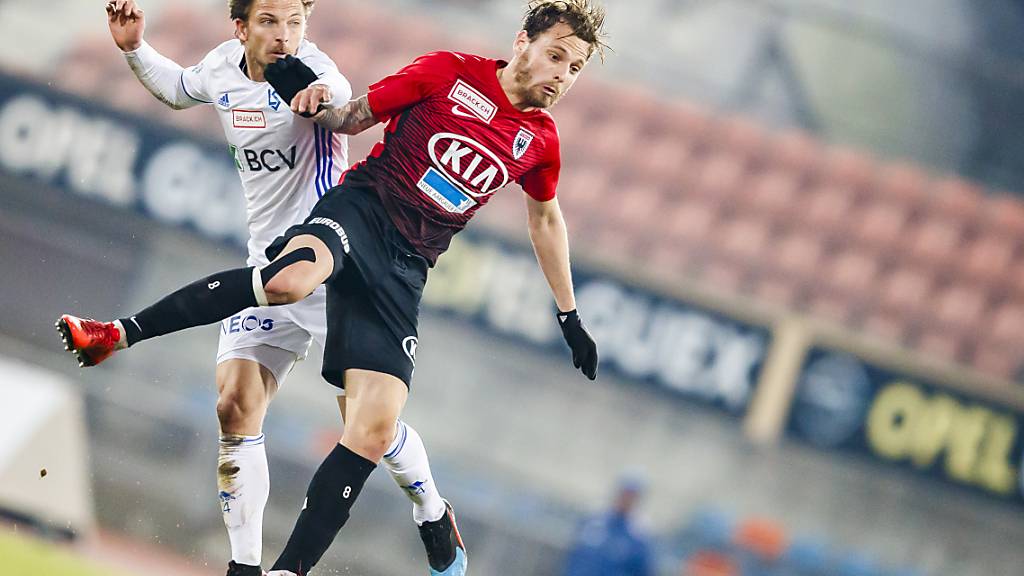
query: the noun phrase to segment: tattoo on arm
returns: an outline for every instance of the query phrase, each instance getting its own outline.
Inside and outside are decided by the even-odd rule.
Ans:
[[[333,132],[339,132],[351,135],[357,134],[378,123],[369,106],[366,95],[351,101],[339,108],[328,108],[315,117],[315,121],[321,126]]]

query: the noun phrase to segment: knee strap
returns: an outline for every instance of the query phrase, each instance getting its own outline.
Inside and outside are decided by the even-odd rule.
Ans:
[[[253,289],[257,302],[261,306],[267,306],[268,302],[264,289],[271,279],[287,267],[297,262],[303,261],[316,262],[316,257],[314,249],[310,247],[301,247],[284,255],[272,262],[267,266],[261,269],[257,268],[253,268]]]

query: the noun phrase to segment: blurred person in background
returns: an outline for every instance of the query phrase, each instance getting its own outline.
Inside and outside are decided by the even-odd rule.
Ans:
[[[645,482],[639,475],[631,474],[621,477],[616,490],[612,509],[582,521],[580,525],[573,544],[567,556],[563,576],[653,576],[651,551],[647,536],[641,532],[635,520],[635,511],[645,491]]]
[[[203,104],[215,106],[240,174],[247,203],[248,265],[266,266],[265,246],[290,226],[301,222],[347,166],[347,135],[328,133],[308,118],[293,114],[263,76],[267,65],[285,56],[298,56],[308,63],[315,77],[307,91],[311,102],[344,105],[351,97],[351,85],[328,56],[304,37],[314,0],[230,0],[227,7],[236,27],[235,37],[212,50],[198,65],[183,69],[144,41],[145,13],[133,0],[115,0],[106,5],[111,35],[141,83],[159,100],[175,110]],[[216,370],[220,432],[218,467],[219,498],[231,546],[228,575],[261,575],[262,521],[270,487],[262,424],[270,401],[298,360],[305,357],[312,339],[323,347],[326,333],[326,291],[321,287],[304,301],[278,308],[248,308],[222,322]],[[445,515],[445,505],[434,483],[423,443],[418,433],[406,423],[398,420],[383,462],[392,477],[412,500],[414,521],[426,532]],[[452,555],[451,543],[437,538],[426,540],[428,555]],[[103,357],[83,355],[78,359],[87,366],[102,361]],[[65,318],[63,330],[70,331],[75,318]],[[344,395],[338,398],[344,416]]]
[[[316,115],[316,122],[331,131],[353,135],[386,121],[385,135],[367,159],[345,172],[339,185],[326,192],[306,220],[273,241],[265,251],[271,264],[223,271],[185,286],[134,316],[107,323],[64,317],[65,340],[78,355],[99,361],[142,340],[218,321],[248,307],[292,304],[302,300],[326,283],[328,328],[322,375],[346,393],[344,434],[314,475],[293,532],[270,574],[277,576],[308,574],[345,524],[365,483],[393,440],[394,424],[406,402],[415,365],[419,305],[428,270],[491,195],[511,181],[519,182],[526,194],[530,239],[559,311],[555,314],[576,366],[590,379],[597,377],[598,349],[576,310],[565,223],[555,195],[561,163],[557,130],[548,110],[570,89],[594,53],[603,53],[604,10],[587,0],[532,1],[514,43],[510,62],[451,52],[429,52],[396,74],[373,85],[368,94],[341,107],[328,106]],[[316,113],[323,102],[308,85],[317,77],[299,58],[285,57],[267,66],[266,77],[297,114]],[[449,505],[446,530],[435,530],[430,537],[454,543],[455,554],[445,558],[428,557],[433,575],[465,575],[466,555]]]

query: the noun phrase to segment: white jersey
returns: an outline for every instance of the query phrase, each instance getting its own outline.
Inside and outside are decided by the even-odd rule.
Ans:
[[[261,266],[268,262],[263,249],[290,226],[303,221],[319,198],[334,185],[347,166],[347,136],[327,132],[310,119],[295,115],[267,82],[253,82],[243,71],[244,46],[237,39],[225,42],[213,50],[197,65],[183,70],[162,56],[146,44],[137,51],[126,54],[130,65],[151,92],[172,107],[182,108],[201,103],[213,105],[216,109],[241,179],[246,200],[248,230],[248,265]],[[351,86],[332,61],[311,42],[303,40],[296,55],[320,77],[314,83],[330,86],[334,106],[344,105],[351,97]],[[177,86],[168,85],[173,78]]]

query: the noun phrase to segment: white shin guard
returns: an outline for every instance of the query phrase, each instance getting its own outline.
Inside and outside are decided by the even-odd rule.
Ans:
[[[222,435],[220,439],[218,461],[218,480],[219,496],[225,525],[230,539],[232,560],[239,564],[260,565],[262,553],[262,534],[263,514],[269,496],[270,480],[263,435],[256,436]]]
[[[432,476],[426,451],[420,435],[410,426],[399,420],[397,424],[395,437],[382,461],[391,476],[413,503],[413,519],[419,526],[428,521],[435,521],[441,518],[445,512],[445,504],[436,487]]]

